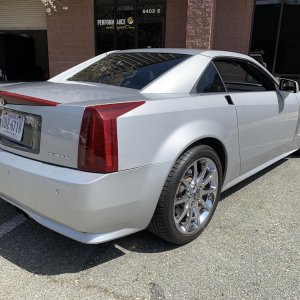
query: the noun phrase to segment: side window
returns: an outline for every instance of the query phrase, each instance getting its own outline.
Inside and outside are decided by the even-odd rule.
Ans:
[[[199,93],[211,93],[222,92],[226,92],[226,90],[222,81],[216,69],[212,63],[209,64],[211,65],[209,65],[201,76],[197,84],[196,88],[196,92]]]
[[[266,75],[260,70],[252,64],[244,61],[218,60],[214,62],[225,84],[226,88],[229,92],[246,92],[265,91],[269,91],[276,90],[275,83]]]

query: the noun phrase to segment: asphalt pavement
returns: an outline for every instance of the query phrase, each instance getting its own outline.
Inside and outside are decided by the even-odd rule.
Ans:
[[[188,245],[176,247],[165,242],[145,231],[110,242],[98,245],[86,245],[78,243],[49,230],[33,221],[25,219],[10,205],[0,199],[0,299],[151,299],[300,299],[300,157],[290,156],[224,193],[214,217],[208,227],[198,239]]]

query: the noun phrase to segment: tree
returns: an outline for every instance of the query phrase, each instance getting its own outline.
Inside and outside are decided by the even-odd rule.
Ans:
[[[59,8],[60,8],[64,10],[68,10],[68,6],[67,6],[63,4],[57,0],[41,0],[45,7],[46,13],[51,16],[52,12],[57,12]]]

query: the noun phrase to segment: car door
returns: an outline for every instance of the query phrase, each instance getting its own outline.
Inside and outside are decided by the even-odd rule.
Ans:
[[[241,164],[241,170],[240,175],[244,174],[282,154],[291,151],[298,121],[299,107],[295,94],[279,92],[276,82],[267,73],[250,61],[241,59],[231,59],[225,58],[215,60],[214,63],[220,74],[224,82],[226,88],[236,108],[238,123],[239,140]]]

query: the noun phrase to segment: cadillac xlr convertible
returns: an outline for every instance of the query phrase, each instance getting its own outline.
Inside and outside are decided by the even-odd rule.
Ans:
[[[138,49],[110,52],[91,59],[45,82],[37,83],[25,83],[2,86],[0,93],[0,197],[23,211],[42,225],[78,241],[86,243],[100,243],[133,233],[147,228],[156,235],[172,243],[179,244],[188,243],[199,235],[209,222],[215,211],[221,192],[295,151],[300,148],[299,110],[300,99],[298,82],[286,79],[276,80],[264,67],[248,56],[230,52],[182,49]]]

